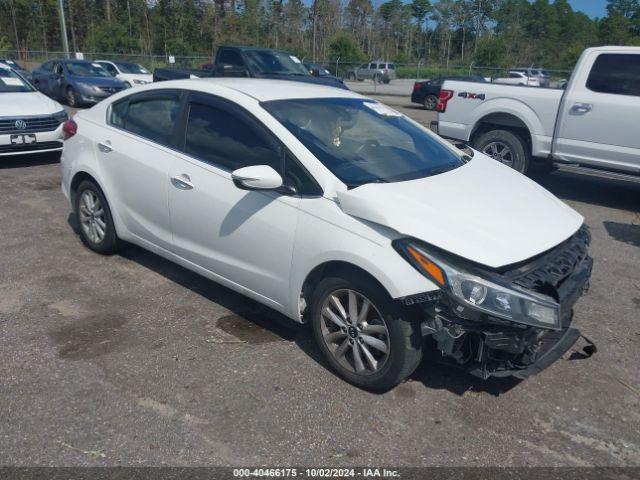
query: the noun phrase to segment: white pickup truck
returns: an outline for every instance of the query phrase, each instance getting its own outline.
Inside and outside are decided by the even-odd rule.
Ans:
[[[437,108],[439,119],[431,124],[431,128],[442,136],[468,143],[474,148],[524,173],[534,159],[562,169],[629,180],[640,180],[640,47],[623,47],[607,46],[586,49],[581,56],[565,89],[513,86],[462,81],[446,81],[442,87]]]

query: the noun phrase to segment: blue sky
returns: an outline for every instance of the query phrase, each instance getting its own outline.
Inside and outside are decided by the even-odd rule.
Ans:
[[[574,10],[581,11],[593,18],[606,16],[606,0],[568,0]]]

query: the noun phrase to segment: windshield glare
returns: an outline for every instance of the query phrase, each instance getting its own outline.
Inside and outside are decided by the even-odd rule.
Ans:
[[[133,63],[117,62],[116,64],[122,73],[129,74],[149,74],[149,71],[145,69],[145,68],[138,64]]]
[[[249,61],[256,70],[262,74],[302,75],[306,76],[310,75],[298,58],[283,52],[257,51],[246,51]]]
[[[79,62],[67,62],[66,65],[67,69],[71,75],[79,76],[96,77],[112,77],[103,67],[98,64]]]
[[[12,70],[7,68],[0,68],[0,93],[21,92],[30,92],[34,90],[25,80]]]
[[[367,183],[404,181],[421,178],[451,170],[465,163],[452,150],[400,114],[386,106],[372,100],[333,98],[280,100],[263,103],[263,107],[269,112],[295,136],[335,175],[351,189]]]

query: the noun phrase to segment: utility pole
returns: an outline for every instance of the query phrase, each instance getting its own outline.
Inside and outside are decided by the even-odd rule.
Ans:
[[[63,46],[66,58],[70,58],[68,41],[65,17],[64,6],[64,0],[59,0],[59,11],[61,31]]]

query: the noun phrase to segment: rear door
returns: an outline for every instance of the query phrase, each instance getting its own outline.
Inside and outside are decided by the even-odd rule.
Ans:
[[[583,66],[575,78],[571,80],[561,107],[560,120],[554,145],[554,154],[562,160],[588,165],[620,169],[640,174],[640,137],[638,128],[640,107],[640,53],[631,53],[627,50],[611,51],[592,51],[578,63]]]
[[[273,191],[264,192],[243,190],[237,187],[231,178],[231,171],[250,165],[269,165],[278,171],[282,171],[284,151],[277,141],[250,115],[235,104],[207,94],[192,93],[184,120],[183,154],[173,162],[170,173],[172,183],[169,193],[169,200],[175,249],[178,255],[253,295],[271,301],[275,307],[288,301],[290,268],[300,199]]]
[[[108,125],[96,139],[96,150],[113,199],[117,202],[117,210],[128,231],[137,238],[167,250],[171,250],[171,231],[168,207],[169,170],[175,154],[176,125],[180,108],[180,92],[176,90],[154,90],[129,97],[112,105],[108,114]]]

